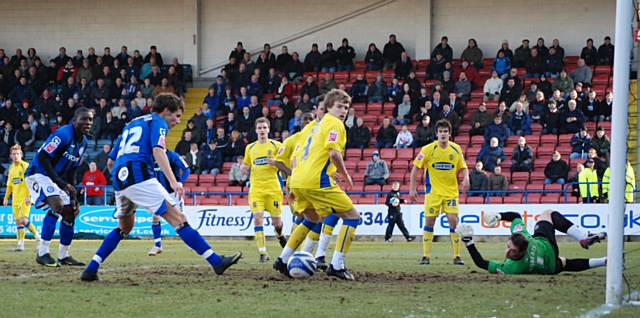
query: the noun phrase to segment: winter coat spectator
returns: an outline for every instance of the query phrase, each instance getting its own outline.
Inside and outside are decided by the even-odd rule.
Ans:
[[[599,114],[600,108],[600,101],[596,99],[596,91],[590,91],[587,98],[581,101],[581,109],[583,113],[588,121],[593,121],[595,122],[604,120],[604,116]]]
[[[233,161],[233,159],[244,154],[245,144],[242,138],[240,133],[236,130],[231,132],[230,138],[229,145],[227,149],[226,157],[225,161]]]
[[[289,121],[288,131],[292,134],[301,130],[304,127],[301,127],[302,123],[302,118],[303,110],[299,109],[295,111],[294,116]]]
[[[625,192],[625,199],[626,203],[633,203],[634,199],[634,193],[636,182],[635,173],[631,165],[627,160],[626,164],[626,168],[625,179],[626,183]],[[605,202],[609,202],[608,196],[610,185],[609,186],[610,176],[610,168],[607,168],[602,179],[602,196],[605,200]]]
[[[530,52],[531,56],[528,62],[525,66],[526,68],[526,72],[525,76],[528,78],[539,78],[543,74],[545,74],[546,70],[545,58],[543,54],[540,53],[538,49],[534,47]]]
[[[608,159],[609,158],[611,145],[608,136],[606,136],[604,128],[601,126],[596,129],[596,136],[593,137],[590,142],[590,147],[594,148],[597,152],[598,156]]]
[[[534,153],[530,146],[526,143],[526,139],[524,137],[520,137],[517,145],[514,149],[512,155],[512,160],[511,171],[524,171],[529,172],[533,170],[533,165]]]
[[[190,145],[192,142],[192,132],[190,131],[185,131],[183,135],[183,137],[177,144],[175,148],[175,152],[182,156],[184,156],[188,153],[190,149]]]
[[[593,40],[589,38],[586,43],[586,46],[582,48],[580,56],[580,58],[584,60],[586,65],[590,66],[594,66],[598,64],[598,51],[593,44]]]
[[[93,161],[89,163],[89,169],[83,174],[82,181],[82,185],[85,187],[82,189],[86,196],[85,195],[86,200],[85,204],[90,205],[104,205],[104,190],[102,187],[107,185],[107,181],[104,175],[97,167],[97,163]]]
[[[431,55],[431,59],[435,59],[435,58],[437,54],[441,54],[442,55],[444,60],[448,62],[451,62],[453,58],[453,53],[452,49],[448,44],[448,38],[447,36],[443,36],[440,43],[432,50]]]
[[[562,123],[563,115],[561,111],[557,107],[555,101],[549,102],[547,110],[543,112],[541,117],[540,122],[543,128],[542,130],[542,134],[558,134],[560,130]]]
[[[483,164],[481,161],[477,161],[475,165],[475,169],[470,172],[470,185],[468,193],[469,196],[479,196],[484,195],[484,191],[488,190],[489,186],[489,179],[487,175],[483,169]]]
[[[499,78],[499,74],[495,71],[492,71],[491,78],[486,80],[483,89],[484,95],[483,100],[485,101],[489,99],[493,99],[494,101],[498,101],[500,97],[500,93],[503,87],[503,80]]]
[[[561,132],[564,133],[575,133],[579,131],[583,126],[586,119],[583,113],[578,109],[577,110],[577,105],[575,100],[570,100],[568,103],[568,109],[564,113],[562,117],[562,121]]]
[[[436,58],[432,58],[429,65],[427,65],[426,71],[426,75],[428,79],[431,79],[440,80],[445,69],[446,60],[443,57],[441,53],[437,53],[435,57]]]
[[[281,54],[278,55],[276,59],[276,69],[280,72],[284,72],[286,68],[287,65],[293,60],[292,55],[288,53],[288,49],[287,46],[282,46],[281,50]],[[236,60],[240,61],[240,58]]]
[[[505,176],[501,172],[501,167],[496,165],[493,169],[493,173],[488,177],[489,191],[495,191],[490,194],[493,196],[505,196],[508,189],[509,182]]]
[[[497,57],[494,61],[492,71],[494,71],[501,77],[506,74],[508,73],[512,66],[511,64],[511,60],[506,56],[505,56],[504,52],[499,52]]]
[[[368,85],[362,74],[358,74],[356,79],[353,83],[349,93],[352,98],[353,102],[366,102],[368,94]]]
[[[356,56],[355,49],[349,45],[348,39],[344,38],[343,37],[341,46],[337,49],[338,65],[338,71],[353,71],[353,60]]]
[[[412,107],[411,96],[408,94],[404,95],[401,103],[397,104],[393,111],[394,120],[392,121],[393,125],[403,125],[408,124],[411,118],[411,113]]]
[[[576,69],[570,73],[570,76],[574,82],[580,82],[588,84],[591,84],[592,80],[593,72],[590,66],[586,65],[585,60],[581,58],[581,59],[578,60]]]
[[[405,50],[401,43],[396,41],[396,37],[393,33],[389,37],[389,41],[385,45],[383,49],[383,54],[382,54],[385,65],[384,66],[385,69],[394,69],[395,65],[400,59],[401,53],[405,51]]]
[[[545,61],[546,71],[545,76],[554,78],[558,76],[561,70],[563,70],[564,65],[563,60],[563,56],[557,53],[555,48],[551,47]]]
[[[320,94],[318,85],[316,83],[313,77],[314,76],[308,76],[306,80],[304,85],[300,88],[300,95],[308,94],[312,101],[314,101],[316,97]]]
[[[202,151],[200,151],[200,166],[201,170],[200,173],[205,174],[210,174],[215,175],[221,172],[222,166],[222,162],[223,160],[221,151],[217,147],[217,143],[215,139],[208,143],[208,146],[204,146]]]
[[[376,139],[377,142],[376,147],[379,148],[392,148],[396,140],[397,135],[397,131],[395,127],[391,124],[391,120],[388,118],[384,118],[383,121],[382,126],[378,129]]]
[[[471,97],[472,83],[468,80],[467,79],[465,72],[461,73],[460,74],[459,80],[455,83],[454,88],[455,95],[464,101],[468,101]]]
[[[305,71],[305,67],[303,62],[301,62],[299,56],[298,52],[294,52],[292,55],[292,60],[287,64],[285,68],[285,72],[289,80],[297,82],[302,78]]]
[[[364,61],[366,65],[366,70],[368,71],[373,70],[380,71],[383,69],[384,63],[383,55],[379,50],[374,43],[370,43]]]
[[[307,72],[319,72],[321,67],[322,61],[322,55],[319,51],[318,49],[318,45],[314,42],[312,45],[311,51],[306,55],[304,60],[305,70]]]
[[[401,126],[401,130],[398,134],[394,145],[397,149],[408,148],[412,146],[414,141],[412,133],[408,130],[408,128],[406,124],[405,124]]]
[[[333,45],[330,41],[326,46],[326,50],[322,52],[321,59],[321,72],[337,72],[338,54],[333,48]]]
[[[524,111],[522,103],[516,101],[516,110],[512,113],[510,117],[508,126],[512,133],[512,134],[521,136],[528,135],[532,134],[531,125],[531,119],[528,113]]]
[[[422,118],[416,129],[415,138],[415,147],[422,147],[429,144],[435,140],[435,134],[432,126],[431,125],[431,118],[428,114],[422,117]]]
[[[492,123],[486,127],[484,134],[485,144],[489,144],[492,138],[497,138],[501,146],[505,144],[510,134],[510,130],[506,124],[504,124],[501,116],[495,116],[493,123]]]
[[[484,135],[485,128],[492,123],[493,115],[488,112],[486,108],[486,105],[483,101],[479,106],[477,110],[471,115],[471,128],[470,132],[469,132],[471,136],[480,135]]]
[[[599,65],[604,65],[613,66],[614,52],[614,45],[611,44],[611,39],[608,35],[604,38],[604,42],[598,49],[598,55]]]
[[[575,159],[580,158],[587,159],[588,151],[591,147],[590,142],[591,144],[591,137],[585,128],[580,128],[580,131],[573,136],[570,141],[570,144],[572,148],[572,152],[569,159]]]
[[[500,96],[499,100],[504,102],[508,105],[510,105],[517,100],[518,100],[521,94],[521,90],[520,88],[516,86],[516,83],[514,79],[511,78],[507,80],[507,85],[503,87],[501,93],[500,91]]]
[[[356,118],[356,125],[350,129],[347,134],[347,148],[361,148],[359,149],[367,148],[371,137],[371,133],[368,127],[364,125],[364,122],[362,118]]]
[[[382,75],[378,74],[375,81],[369,85],[368,92],[368,103],[382,103],[386,100],[388,87],[384,81]]]
[[[567,75],[565,71],[563,70],[564,71],[560,72],[560,76],[552,85],[552,89],[555,90],[560,90],[564,95],[568,95],[569,92],[573,89],[574,85],[574,83],[572,79],[568,76]]]
[[[30,151],[35,140],[34,134],[30,126],[28,121],[24,121],[14,134],[14,139],[11,144],[19,144],[24,151]]]
[[[337,86],[336,82],[333,78],[332,73],[325,73],[323,82],[320,84],[319,89],[319,93],[321,94],[325,94],[331,90],[337,88]]]
[[[586,161],[584,169],[578,174],[579,190],[581,201],[583,203],[599,203],[599,191],[598,176],[595,170],[594,165],[595,164],[593,158]]]
[[[464,49],[461,55],[461,59],[471,62],[474,67],[479,68],[483,67],[483,54],[481,50],[477,47],[477,43],[475,39],[469,39],[467,48]]]
[[[500,165],[506,156],[499,143],[498,139],[494,137],[491,140],[489,145],[484,145],[478,154],[476,160],[478,161],[482,161],[484,166],[488,170],[492,170],[496,165]]]
[[[558,184],[563,185],[568,178],[569,168],[567,162],[561,159],[561,155],[558,151],[554,151],[552,156],[552,160],[547,164],[544,170],[545,177],[544,184]]]
[[[307,94],[303,94],[302,97],[296,106],[296,110],[297,108],[303,112],[311,112],[314,108],[314,104],[311,100],[310,96]]]
[[[364,173],[365,179],[365,185],[377,184],[382,186],[385,185],[387,180],[389,176],[389,170],[386,162],[380,159],[380,155],[377,151],[372,154],[372,159],[368,163]]]
[[[413,67],[411,59],[409,57],[406,52],[402,52],[401,55],[400,60],[397,61],[395,67],[394,66],[395,73],[395,77],[399,79],[400,80],[404,80],[408,78],[409,74],[412,70]]]
[[[241,169],[243,161],[243,156],[241,155],[236,158],[236,162],[234,162],[230,170],[229,175],[229,186],[245,186],[246,183],[249,177],[250,176],[242,171],[244,170]]]
[[[529,40],[525,39],[522,42],[521,46],[520,46],[515,50],[513,58],[513,67],[519,68],[524,67],[528,64],[530,59],[531,59],[531,50],[529,46]]]

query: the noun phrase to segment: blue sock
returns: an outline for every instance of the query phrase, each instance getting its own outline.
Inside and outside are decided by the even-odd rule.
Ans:
[[[303,225],[308,228],[311,229],[313,229],[316,225],[317,223],[311,221],[306,219],[304,219],[302,223],[302,225]]]
[[[68,226],[65,222],[61,222],[60,225],[59,229],[60,235],[60,244],[63,245],[68,246],[71,244],[74,234],[74,227],[72,226]]]
[[[311,227],[311,231],[318,234],[321,232],[322,227],[322,223],[317,223],[312,229]]]
[[[153,239],[154,237],[155,246],[159,248],[161,247],[161,224],[159,223],[155,224],[154,222],[152,225]]]
[[[359,219],[346,219],[344,220],[343,221],[343,225],[350,226],[354,228],[358,228],[357,227],[359,223]]]
[[[340,218],[334,213],[331,214],[325,217],[322,223],[335,228],[335,227],[338,222]]]
[[[296,225],[300,225],[303,222],[304,218],[305,217],[296,216],[298,217],[294,216],[294,222]]]
[[[47,213],[43,221],[43,224],[41,232],[41,236],[42,240],[47,241],[51,241],[53,237],[55,230],[56,225],[58,220],[57,216],[56,216],[51,213]]]
[[[221,257],[212,250],[210,246],[197,231],[192,228],[187,224],[180,229],[176,231],[180,237],[185,243],[187,245],[194,250],[200,255],[204,257],[212,266],[216,266],[221,263]]]
[[[96,253],[90,262],[87,266],[86,270],[90,272],[97,272],[100,266],[106,259],[116,248],[123,237],[121,229],[117,228],[112,230],[104,240],[98,249]]]

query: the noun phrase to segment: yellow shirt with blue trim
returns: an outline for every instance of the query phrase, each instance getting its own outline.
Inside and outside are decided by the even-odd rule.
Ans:
[[[281,142],[269,139],[263,143],[256,141],[246,146],[244,158],[244,164],[251,167],[250,172],[250,193],[282,193],[282,190],[277,167],[268,164],[268,160],[274,158],[281,146]]]
[[[435,194],[450,198],[459,196],[457,174],[458,170],[467,168],[460,146],[452,142],[448,142],[448,146],[444,149],[439,146],[438,141],[435,141],[423,147],[413,163],[417,168],[424,169],[425,190],[426,194]]]
[[[29,194],[28,188],[25,181],[25,173],[29,165],[26,161],[21,161],[16,164],[11,164],[9,169],[7,183],[7,187],[5,195],[5,199],[8,199],[11,194],[12,197],[12,205],[16,205],[23,204],[26,198]]]
[[[298,132],[286,138],[283,142],[279,150],[275,160],[283,163],[286,167],[291,169],[291,163],[292,155],[302,132]]]
[[[346,143],[346,129],[343,122],[336,117],[330,114],[326,114],[319,124],[309,127],[305,126],[306,132],[303,129],[297,148],[294,152],[295,162],[291,178],[291,188],[314,189],[320,189],[332,187],[337,185],[331,176],[336,172],[336,168],[329,158],[329,150],[333,150],[343,153]]]

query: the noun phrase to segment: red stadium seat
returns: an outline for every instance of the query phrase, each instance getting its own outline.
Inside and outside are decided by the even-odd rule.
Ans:
[[[381,190],[381,186],[377,185],[365,185],[363,189],[364,189],[365,192],[380,192]]]
[[[557,136],[552,134],[544,134],[546,135],[541,135],[539,144],[542,146],[548,146],[553,145],[554,147],[557,143]]]
[[[479,135],[475,135],[477,136],[472,136],[470,139],[470,143],[468,144],[472,147],[478,147],[484,145],[485,141],[483,136]]]
[[[201,174],[199,178],[199,185],[204,186],[213,185],[214,183],[215,177],[214,175],[206,174]]]
[[[383,107],[384,106],[380,103],[371,103],[367,104],[367,113],[371,114],[382,113]]]
[[[396,181],[400,182],[401,184],[404,182],[405,176],[405,171],[395,171],[397,172],[390,173],[388,180],[389,183]]]
[[[390,148],[380,149],[380,158],[386,160],[387,162],[396,158],[396,149]]]
[[[529,180],[529,172],[512,172],[511,177],[512,182],[523,181],[528,182]]]
[[[574,134],[560,134],[558,137],[558,145],[562,146],[566,145],[570,145],[570,142]],[[592,131],[591,133],[593,133]]]
[[[345,160],[345,166],[348,171],[357,171],[357,167],[358,161],[351,160],[347,160],[346,162]]]
[[[472,196],[466,198],[466,204],[484,204],[484,197],[482,196]]]
[[[356,160],[360,160],[362,155],[362,149],[358,148],[348,148],[346,152],[346,159],[349,160],[351,159]]]
[[[412,148],[404,148],[402,149],[398,149],[397,157],[395,158],[400,159],[413,160],[414,158],[414,149]]]
[[[499,196],[490,196],[485,198],[485,203],[488,204],[503,204],[503,197]]]
[[[522,201],[522,197],[523,197],[521,193],[514,193],[512,194],[508,195],[510,196],[503,197],[503,203],[506,204],[520,204]]]
[[[523,203],[532,204],[540,203],[540,198],[541,200],[542,194],[540,193],[528,193],[523,199]]]
[[[546,204],[554,203],[558,203],[560,198],[561,197],[557,194],[553,193],[554,194],[549,194],[544,196],[540,198],[540,203],[548,203]]]
[[[365,160],[371,160],[373,152],[378,152],[378,149],[376,148],[367,148],[363,149],[363,154],[362,159]]]

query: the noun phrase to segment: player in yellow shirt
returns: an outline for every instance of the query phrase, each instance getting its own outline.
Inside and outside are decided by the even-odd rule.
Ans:
[[[293,164],[290,187],[299,209],[304,210],[305,220],[294,230],[286,246],[274,264],[274,269],[288,276],[287,263],[290,257],[303,241],[309,232],[313,228],[326,216],[335,212],[343,221],[331,264],[327,270],[327,274],[345,280],[355,280],[355,278],[345,266],[344,259],[353,241],[360,217],[351,200],[336,182],[335,177],[347,182],[349,186],[353,186],[353,182],[345,167],[342,153],[346,143],[346,130],[343,122],[347,114],[351,101],[349,95],[343,90],[333,89],[325,95],[324,104],[327,112],[319,123],[300,137],[301,141],[294,153],[295,160]]]
[[[34,235],[36,240],[40,240],[34,225],[30,223],[29,218],[30,209],[31,205],[29,192],[25,180],[25,173],[29,163],[22,160],[22,151],[21,146],[16,144],[10,148],[10,156],[12,163],[9,169],[7,183],[7,187],[3,202],[4,206],[8,206],[10,196],[14,219],[17,227],[16,235],[17,239],[17,244],[16,251],[24,251],[25,227]]]
[[[425,224],[423,231],[423,256],[419,264],[426,265],[430,263],[429,257],[433,239],[434,226],[437,216],[441,213],[446,213],[450,230],[450,235],[454,258],[453,265],[465,265],[460,256],[460,238],[455,232],[458,222],[458,172],[463,174],[463,186],[465,190],[469,188],[469,173],[460,146],[448,140],[453,126],[446,120],[442,119],[437,122],[435,127],[437,136],[437,141],[423,147],[413,163],[410,180],[410,197],[412,202],[416,202],[417,195],[416,188],[416,182],[419,169],[424,169],[425,191],[425,204],[424,208]]]
[[[255,125],[258,140],[246,146],[243,165],[242,169],[248,174],[250,171],[249,202],[250,208],[253,215],[255,236],[260,256],[259,260],[263,263],[267,262],[269,258],[266,247],[264,231],[264,213],[269,212],[280,245],[284,247],[286,243],[286,239],[282,234],[281,208],[283,196],[282,188],[278,174],[278,169],[272,162],[281,146],[281,142],[269,139],[270,124],[267,118],[261,117],[256,120]]]

